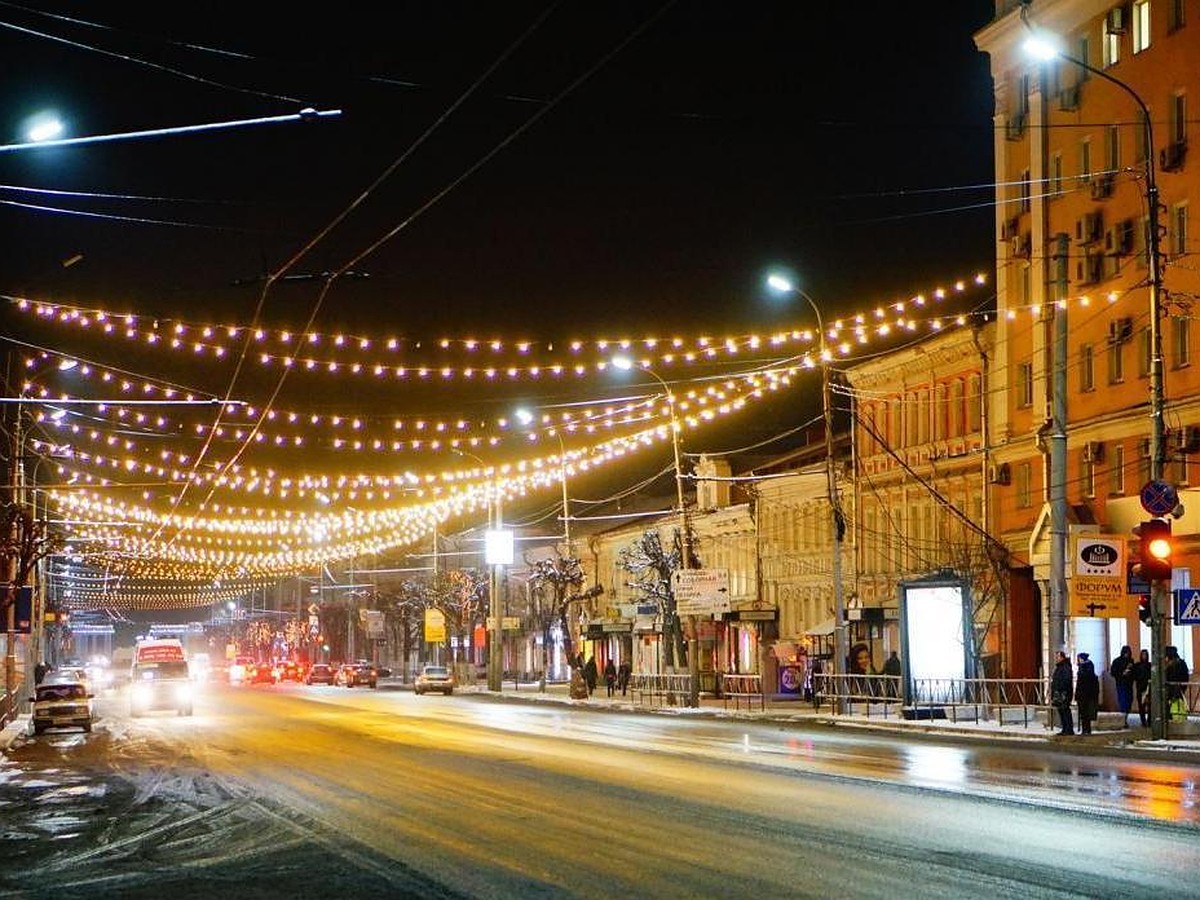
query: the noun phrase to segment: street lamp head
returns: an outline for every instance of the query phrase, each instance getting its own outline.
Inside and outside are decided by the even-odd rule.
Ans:
[[[1056,59],[1062,54],[1062,49],[1058,41],[1054,36],[1038,31],[1027,38],[1023,45],[1023,49],[1026,54],[1038,60],[1049,61]]]
[[[772,290],[778,293],[792,293],[795,289],[793,282],[787,277],[778,273],[770,273],[766,280],[767,286]]]

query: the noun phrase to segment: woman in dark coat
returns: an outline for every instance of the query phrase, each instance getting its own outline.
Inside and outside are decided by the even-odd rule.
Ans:
[[[1080,652],[1077,657],[1078,661],[1075,694],[1079,713],[1081,734],[1092,734],[1092,723],[1097,717],[1100,690],[1098,678],[1088,653]]]
[[[1051,682],[1051,702],[1059,714],[1061,726],[1060,735],[1074,735],[1073,719],[1071,709],[1071,704],[1073,697],[1073,674],[1069,659],[1065,652],[1060,650],[1056,654],[1056,663]]]

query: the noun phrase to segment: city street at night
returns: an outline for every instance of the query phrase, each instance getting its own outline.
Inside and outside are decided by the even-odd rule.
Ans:
[[[1193,767],[1007,742],[960,743],[922,736],[501,700],[483,692],[421,698],[408,691],[288,685],[210,686],[189,718],[163,713],[130,720],[122,691],[100,697],[94,733],[58,732],[17,738],[0,768],[6,855],[0,870],[0,896],[84,897],[100,888],[126,897],[239,895],[291,897],[353,895],[432,897],[836,895],[848,884],[855,896],[1029,897],[1198,895],[1188,886],[1200,827],[1200,792]]]

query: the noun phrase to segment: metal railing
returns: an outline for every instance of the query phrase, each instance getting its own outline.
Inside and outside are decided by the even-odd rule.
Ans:
[[[652,706],[687,706],[690,698],[691,674],[641,674],[635,673],[630,676],[629,689],[638,702]]]
[[[742,702],[746,703],[747,709],[753,709],[756,702],[761,710],[765,711],[765,698],[762,687],[762,676],[758,674],[742,674],[720,673],[718,677],[718,689],[727,710],[732,699],[735,710],[740,709]]]
[[[1048,705],[1048,683],[1042,679],[954,678],[920,678],[911,680],[911,691],[904,714],[914,718],[948,718],[954,721],[994,721],[1000,724],[1028,724],[1043,717]],[[900,714],[905,702],[900,676],[882,675],[837,675],[820,673],[814,675],[814,703],[819,707],[828,704],[834,714],[840,713],[890,716]]]

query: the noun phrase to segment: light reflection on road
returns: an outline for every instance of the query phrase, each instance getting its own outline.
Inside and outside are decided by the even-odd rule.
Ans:
[[[311,697],[320,704],[331,703],[513,733],[546,735],[567,734],[575,741],[717,761],[787,769],[800,773],[872,781],[1109,814],[1131,814],[1166,821],[1200,826],[1200,798],[1194,769],[1188,766],[1101,755],[1072,754],[1037,746],[964,745],[849,728],[738,723],[681,715],[582,710],[556,703],[511,703],[479,695],[431,699],[400,691],[383,691],[371,694],[319,693]]]

